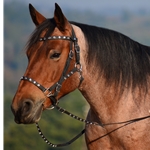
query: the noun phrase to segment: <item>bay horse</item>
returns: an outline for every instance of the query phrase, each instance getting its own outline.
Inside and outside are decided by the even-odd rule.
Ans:
[[[150,116],[150,47],[141,44],[118,32],[103,28],[85,24],[69,21],[67,20],[58,4],[55,4],[54,18],[47,19],[30,4],[29,5],[30,15],[36,28],[28,42],[26,54],[28,58],[28,65],[24,75],[21,79],[16,93],[13,99],[11,107],[15,117],[15,122],[19,124],[21,123],[26,124],[37,123],[40,119],[43,110],[45,110],[52,106],[57,106],[58,100],[62,97],[76,89],[80,91],[90,105],[90,108],[87,116],[87,120],[101,124],[106,124],[109,122],[115,123],[110,126],[97,126],[89,124],[85,125],[85,137],[88,150],[150,150],[150,119],[148,118],[139,121],[133,122],[108,135],[107,134],[116,128],[120,128],[119,122],[124,122],[125,120],[129,120],[146,116]],[[101,138],[103,135],[107,135]]]

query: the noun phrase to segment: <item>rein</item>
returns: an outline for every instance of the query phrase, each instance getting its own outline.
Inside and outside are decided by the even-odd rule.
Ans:
[[[56,98],[62,86],[62,84],[65,80],[71,76],[76,72],[78,72],[80,81],[79,85],[79,87],[82,82],[84,78],[82,76],[82,66],[80,63],[80,48],[76,37],[73,28],[72,29],[72,35],[71,37],[67,36],[53,36],[40,38],[39,41],[54,40],[66,40],[70,41],[70,49],[68,57],[62,74],[58,82],[48,88],[46,88],[36,81],[29,77],[23,76],[22,76],[20,80],[23,80],[28,81],[36,86],[51,100],[52,104],[53,107],[49,109],[51,109],[55,108],[56,109],[62,113],[64,113],[77,120],[83,122],[87,125],[97,125],[102,127],[117,124],[123,124],[123,125],[98,138],[98,139],[102,138],[123,127],[129,124],[140,121],[145,119],[150,118],[150,115],[145,117],[138,118],[122,122],[112,123],[102,124],[102,123],[100,124],[96,122],[91,122],[87,120],[81,118],[73,114],[58,106],[58,103]],[[37,129],[39,133],[39,134],[47,144],[53,147],[61,147],[66,146],[72,143],[77,139],[83,134],[85,133],[85,129],[84,129],[77,135],[74,138],[67,142],[62,144],[54,144],[48,141],[46,137],[43,134],[37,122],[36,124]],[[76,61],[74,67],[69,73],[68,72],[67,74],[70,63],[73,58],[74,54],[75,51],[75,55]],[[73,43],[74,45],[74,52],[73,49]],[[92,141],[93,142],[96,140]]]
[[[88,124],[91,125],[95,125],[105,128],[103,127],[117,124],[123,125],[101,136],[97,139],[90,142],[91,143],[96,141],[97,140],[102,138],[123,127],[136,122],[144,120],[148,118],[150,118],[150,115],[144,117],[132,119],[127,121],[119,122],[112,123],[102,124],[102,123],[100,124],[96,122],[91,122],[82,118],[79,117],[73,114],[59,106],[58,107],[58,103],[55,105],[53,105],[53,108],[57,109],[60,112],[66,114],[71,117],[81,122],[84,122],[87,126]],[[77,135],[69,141],[65,143],[59,144],[54,144],[49,141],[44,135],[41,130],[37,122],[36,125],[37,129],[39,133],[39,134],[46,143],[52,147],[61,147],[66,146],[71,144],[81,136],[85,133],[86,130],[84,129]],[[28,78],[28,82],[29,81],[35,84],[35,81],[30,78]],[[36,86],[42,87],[38,85],[40,84],[39,83],[36,82]],[[27,77],[23,77],[26,79],[27,81]],[[53,101],[55,101],[54,99]]]
[[[117,122],[113,123],[102,124],[102,123],[100,124],[96,122],[91,122],[87,120],[81,118],[69,112],[62,108],[57,105],[56,105],[53,107],[59,111],[59,112],[64,113],[73,118],[81,122],[84,122],[87,126],[88,124],[91,125],[96,125],[104,128],[105,126],[109,126],[117,124],[119,125],[119,124],[123,125],[119,127],[112,130],[96,139],[90,142],[90,143],[95,142],[95,141],[100,139],[116,131],[116,130],[120,130],[119,129],[133,123],[144,120],[148,118],[150,118],[150,115],[143,117],[133,119],[121,122]],[[52,147],[61,147],[66,146],[71,144],[81,136],[85,133],[86,130],[84,129],[77,135],[69,141],[65,143],[61,144],[54,144],[49,141],[44,135],[41,130],[37,122],[36,125],[36,126],[40,136],[41,136],[46,143]]]

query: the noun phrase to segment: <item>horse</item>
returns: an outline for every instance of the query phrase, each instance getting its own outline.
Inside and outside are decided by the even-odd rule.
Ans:
[[[103,125],[99,126],[87,124],[85,126],[85,139],[88,150],[150,150],[150,144],[150,89],[150,47],[143,45],[116,31],[91,25],[70,21],[64,15],[59,5],[55,3],[54,17],[49,19],[46,18],[40,13],[29,3],[29,9],[32,20],[36,27],[29,40],[27,46],[26,54],[28,59],[28,65],[24,74],[20,81],[18,88],[12,102],[11,108],[15,118],[15,122],[19,124],[29,124],[36,123],[40,120],[42,112],[48,109],[52,106],[57,106],[60,98],[73,91],[77,88],[85,98],[90,107],[87,116],[87,120]],[[130,124],[125,124],[123,127],[119,122],[125,123],[124,120],[131,120]],[[137,119],[145,116],[149,116],[144,119]],[[107,125],[110,121],[113,125]]]

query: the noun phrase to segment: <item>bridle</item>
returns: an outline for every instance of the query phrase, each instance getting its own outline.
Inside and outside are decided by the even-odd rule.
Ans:
[[[70,49],[68,57],[66,61],[66,63],[62,74],[58,82],[52,85],[51,87],[47,88],[46,88],[36,81],[31,78],[26,76],[22,76],[21,79],[21,80],[25,80],[30,82],[32,83],[40,89],[51,101],[53,106],[54,106],[58,103],[57,102],[56,98],[58,94],[59,93],[62,86],[62,83],[76,72],[80,73],[79,74],[79,78],[80,80],[79,87],[83,80],[82,73],[82,66],[80,62],[80,47],[79,47],[77,39],[74,31],[72,27],[72,33],[71,37],[67,36],[50,36],[46,38],[47,37],[40,38],[39,41],[54,40],[66,40],[70,41]],[[68,69],[70,65],[71,60],[73,59],[74,53],[75,50],[75,56],[76,62],[73,69],[68,73]],[[74,51],[73,50],[73,43],[74,45]]]
[[[132,119],[127,121],[122,122],[110,123],[104,124],[95,122],[91,122],[87,120],[81,118],[73,114],[58,106],[58,102],[56,98],[58,95],[62,86],[62,83],[76,72],[80,73],[79,74],[79,80],[80,78],[79,87],[80,85],[84,79],[82,75],[82,66],[80,62],[80,48],[74,31],[72,27],[72,33],[71,37],[69,36],[55,36],[43,37],[39,39],[39,41],[54,40],[66,40],[70,41],[70,49],[68,57],[62,74],[58,82],[52,85],[51,87],[47,88],[46,88],[36,81],[31,78],[26,76],[22,76],[21,79],[22,80],[28,81],[36,86],[50,99],[52,104],[52,108],[51,109],[55,108],[56,109],[62,113],[64,113],[75,119],[85,123],[87,125],[97,125],[102,127],[112,125],[119,124],[123,124],[123,125],[99,137],[98,139],[102,138],[121,128],[130,124],[136,122],[149,118],[150,118],[150,115],[144,117]],[[85,133],[85,129],[82,130],[79,134],[69,141],[65,143],[61,144],[54,144],[48,141],[46,137],[43,134],[37,122],[36,124],[39,134],[47,144],[53,147],[61,147],[66,146],[72,143],[77,139],[83,134]],[[71,61],[73,59],[74,53],[75,51],[75,59],[76,61],[73,69],[68,73],[68,69]],[[91,141],[91,143],[96,141],[94,140],[95,141]],[[74,46],[74,50],[73,52],[73,48]]]
[[[56,98],[62,86],[62,83],[70,77],[76,72],[80,73],[79,74],[79,79],[80,79],[78,87],[80,85],[84,79],[82,75],[82,66],[80,62],[80,48],[78,44],[78,40],[77,39],[74,31],[72,27],[72,33],[71,37],[69,36],[55,36],[43,37],[39,39],[39,42],[49,40],[65,40],[70,41],[70,49],[66,63],[64,69],[60,78],[58,82],[54,83],[51,87],[47,88],[46,88],[35,80],[31,78],[26,76],[23,76],[19,79],[22,80],[28,81],[33,84],[37,87],[51,100],[52,106],[50,109],[56,108],[58,110],[62,113],[65,113],[74,118],[83,122],[89,123],[91,123],[87,121],[70,113],[64,109],[58,106],[58,102]],[[37,128],[39,132],[39,133],[46,143],[53,147],[60,147],[65,146],[72,143],[74,141],[79,137],[85,132],[85,129],[81,131],[78,135],[68,142],[63,144],[53,144],[46,139],[42,133],[38,124],[37,122],[36,124]],[[76,61],[73,69],[68,73],[68,68],[69,70],[70,63],[74,56],[74,52],[75,52],[75,59]],[[73,50],[74,47],[74,51]]]

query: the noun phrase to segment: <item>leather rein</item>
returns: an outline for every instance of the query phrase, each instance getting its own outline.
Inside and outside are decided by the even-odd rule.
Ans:
[[[72,33],[71,37],[69,36],[52,36],[40,38],[39,41],[54,40],[66,40],[70,41],[70,49],[68,57],[62,74],[58,82],[48,88],[46,88],[36,81],[31,78],[26,76],[22,76],[20,80],[23,80],[28,81],[36,86],[50,99],[52,104],[52,108],[49,109],[51,109],[55,108],[56,109],[62,113],[64,113],[77,120],[83,122],[87,125],[97,125],[102,127],[117,124],[123,124],[123,125],[111,131],[106,134],[102,135],[99,139],[104,137],[121,128],[129,124],[139,121],[149,118],[150,118],[150,115],[145,117],[138,118],[122,122],[112,123],[102,124],[102,123],[100,124],[96,122],[91,122],[87,120],[81,118],[73,114],[58,106],[58,102],[56,98],[62,86],[62,84],[65,80],[71,76],[76,72],[78,72],[80,81],[79,85],[80,87],[80,85],[84,79],[82,76],[82,66],[80,62],[80,48],[74,31],[72,27]],[[77,139],[83,134],[85,133],[85,129],[84,129],[77,135],[72,139],[69,141],[65,143],[59,144],[54,144],[49,141],[43,134],[37,122],[36,125],[36,126],[40,136],[41,136],[46,143],[52,147],[61,147],[66,146],[72,143]],[[75,52],[76,63],[75,64],[73,69],[68,73],[68,69],[71,61],[73,59],[74,53]],[[73,49],[73,43],[74,45],[74,52]],[[92,142],[94,142],[93,140]]]

